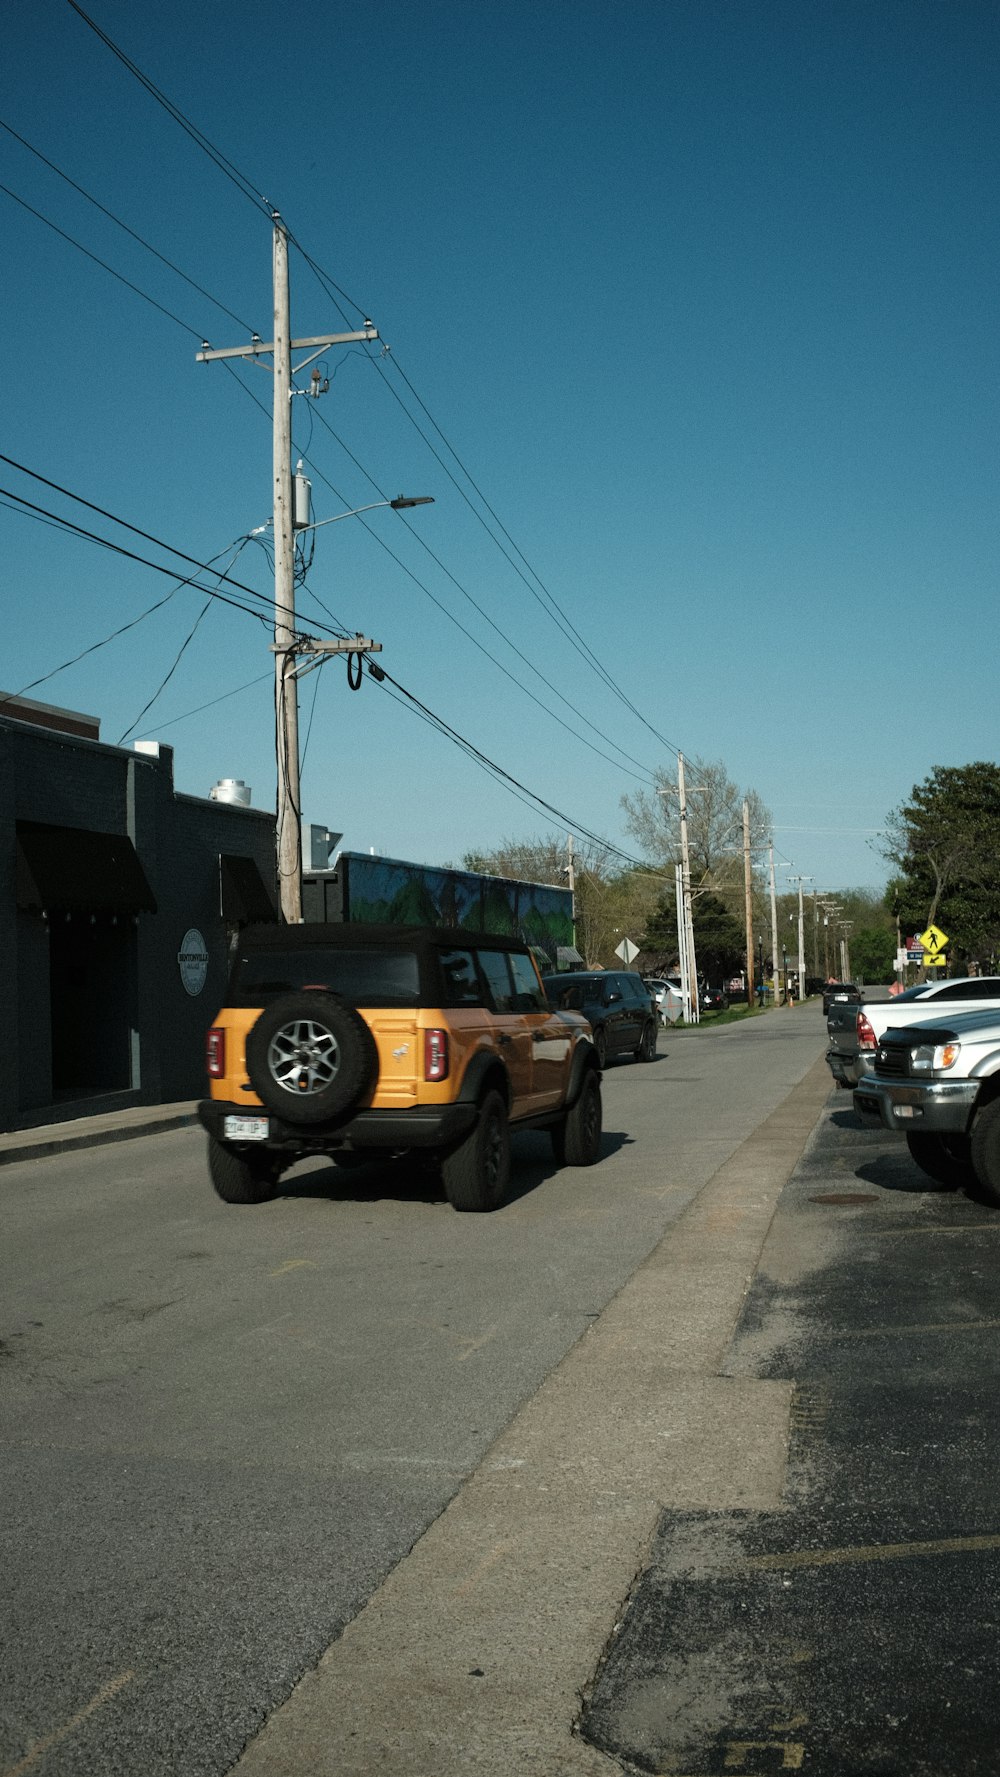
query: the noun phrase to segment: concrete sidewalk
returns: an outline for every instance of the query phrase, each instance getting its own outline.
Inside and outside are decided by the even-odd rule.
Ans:
[[[687,1210],[491,1448],[477,1471],[243,1753],[233,1777],[582,1777],[605,1777],[622,1767],[577,1736],[580,1706],[647,1556],[662,1509],[775,1511],[781,1502],[788,1446],[792,1384],[722,1374],[725,1354],[781,1193],[831,1093],[827,1064],[822,1058],[704,1187]]]
[[[21,1130],[0,1133],[0,1166],[53,1155],[63,1152],[120,1142],[197,1123],[196,1101],[183,1101],[169,1104],[142,1106]]]

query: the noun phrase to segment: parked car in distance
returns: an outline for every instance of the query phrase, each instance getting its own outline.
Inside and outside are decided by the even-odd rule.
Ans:
[[[825,982],[822,989],[823,999],[823,1015],[829,1012],[832,1003],[850,1003],[859,1004],[863,998],[861,988],[854,983],[840,982]]]
[[[684,1010],[683,996],[679,977],[643,977],[644,985],[649,989],[655,1004],[661,1023],[665,1025],[675,1022],[683,1016]]]
[[[258,1204],[275,1195],[281,1172],[305,1157],[322,1156],[345,1168],[391,1154],[421,1158],[439,1168],[446,1196],[457,1211],[491,1211],[501,1203],[508,1183],[511,1130],[547,1129],[557,1164],[592,1165],[600,1156],[602,1112],[598,1053],[588,1023],[577,1011],[552,1009],[529,946],[516,939],[437,928],[308,923],[299,926],[246,928],[239,937],[224,1005],[206,1035],[209,1095],[197,1108],[207,1134],[209,1173],[217,1194],[229,1203]]]
[[[730,1003],[728,996],[721,987],[713,987],[703,984],[699,994],[699,1004],[702,1011],[720,1011],[728,1009]]]
[[[592,1028],[594,1044],[600,1066],[616,1056],[628,1055],[645,1062],[654,1061],[657,1051],[657,1008],[649,985],[633,972],[596,970],[564,973],[545,977],[545,984],[550,1003],[556,1008],[581,1012]]]

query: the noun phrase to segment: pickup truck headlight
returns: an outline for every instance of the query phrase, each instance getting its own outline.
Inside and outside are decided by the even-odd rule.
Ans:
[[[961,1052],[961,1045],[957,1042],[949,1042],[941,1045],[921,1045],[911,1050],[911,1064],[913,1072],[934,1072],[948,1070],[954,1066]]]

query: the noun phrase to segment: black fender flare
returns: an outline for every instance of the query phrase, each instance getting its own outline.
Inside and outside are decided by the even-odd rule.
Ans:
[[[457,1101],[479,1103],[488,1090],[493,1089],[499,1091],[509,1112],[512,1097],[509,1074],[501,1059],[492,1049],[481,1049],[474,1054],[466,1067]]]
[[[570,1108],[580,1096],[584,1081],[589,1073],[596,1073],[600,1078],[601,1070],[593,1044],[589,1041],[583,1041],[577,1045],[572,1061],[570,1079],[565,1101],[565,1108]]]

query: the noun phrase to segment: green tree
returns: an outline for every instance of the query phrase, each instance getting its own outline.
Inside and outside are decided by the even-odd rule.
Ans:
[[[949,961],[974,958],[986,964],[1000,947],[1000,767],[987,761],[960,767],[937,767],[913,790],[909,801],[889,815],[884,836],[884,854],[898,873],[899,918],[906,930],[920,931],[935,923],[950,936]]]

